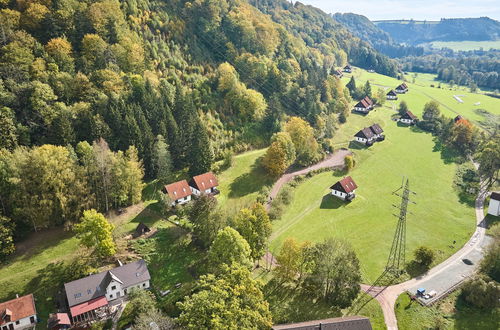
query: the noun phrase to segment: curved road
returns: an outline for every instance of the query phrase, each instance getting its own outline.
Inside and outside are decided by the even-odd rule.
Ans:
[[[454,263],[463,259],[467,254],[480,247],[485,237],[486,229],[484,221],[483,203],[489,191],[482,188],[475,202],[476,222],[476,230],[468,242],[459,250],[445,261],[431,269],[426,274],[399,284],[385,288],[381,287],[372,289],[369,293],[378,301],[382,309],[386,325],[389,330],[397,330],[397,321],[395,313],[395,303],[398,296],[411,288],[419,285],[439,274],[446,272]],[[371,287],[367,285],[360,285],[365,292]]]

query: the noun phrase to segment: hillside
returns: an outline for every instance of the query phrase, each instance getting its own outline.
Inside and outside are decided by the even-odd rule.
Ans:
[[[500,37],[500,22],[486,17],[478,18],[466,18],[444,19],[437,21],[392,20],[388,21],[375,21],[374,23],[381,29],[389,34],[397,43],[405,43],[411,45],[418,45],[424,43],[435,41],[475,41],[498,40]]]

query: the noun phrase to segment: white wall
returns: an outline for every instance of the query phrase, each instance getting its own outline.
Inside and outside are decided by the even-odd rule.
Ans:
[[[367,139],[359,137],[355,137],[356,141],[363,143],[366,143],[367,141]]]
[[[407,124],[409,124],[413,123],[413,120],[405,119],[400,119],[400,122]]]
[[[109,302],[110,301],[117,299],[117,298],[126,296],[131,290],[136,289],[149,289],[150,285],[149,281],[145,281],[132,286],[126,287],[127,288],[123,287],[120,283],[114,282],[111,282],[107,289],[106,298]],[[111,290],[112,286],[116,286],[116,290]],[[120,293],[119,297],[118,293]]]
[[[495,200],[491,199],[490,199],[488,211],[488,215],[489,214],[496,216],[499,216],[500,214],[500,201]]]
[[[36,322],[36,315],[32,315],[35,319],[35,323],[31,323],[30,320],[30,318],[31,316],[18,320],[19,324],[16,324],[16,321],[5,324],[0,327],[0,330],[9,329],[10,325],[12,324],[15,330],[22,329],[30,328],[35,326]]]
[[[175,206],[177,204],[184,204],[190,201],[191,199],[191,195],[190,195],[186,197],[172,202],[172,206]]]

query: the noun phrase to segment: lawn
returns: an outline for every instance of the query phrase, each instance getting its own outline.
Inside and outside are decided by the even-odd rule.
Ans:
[[[398,323],[398,328],[402,330],[420,330],[437,328],[442,329],[448,329],[467,330],[471,329],[492,330],[498,329],[498,325],[500,318],[500,309],[489,311],[483,311],[473,308],[468,307],[459,296],[459,291],[456,291],[437,304],[430,307],[423,307],[418,302],[410,300],[409,296],[405,293],[399,296],[396,302],[395,310]]]
[[[401,100],[406,101],[411,111],[416,115],[421,117],[424,105],[431,100],[435,100],[440,103],[442,114],[451,118],[459,114],[472,121],[484,128],[492,127],[492,122],[500,125],[500,100],[480,93],[471,93],[467,88],[454,86],[452,89],[448,84],[441,83],[442,88],[438,88],[440,82],[434,81],[435,75],[418,73],[415,78],[415,73],[409,73],[406,77],[407,83],[409,87],[409,93],[400,95],[398,101],[387,101],[386,104],[397,106]],[[371,73],[355,67],[353,74],[359,87],[368,80],[374,86],[389,89],[393,89],[401,82],[397,79],[375,73]],[[350,75],[346,74],[342,80],[346,83],[350,79]],[[453,95],[459,96],[463,103],[458,102]]]
[[[446,42],[440,41],[435,41],[431,43],[431,47],[435,49],[440,49],[445,47],[451,49],[455,51],[466,51],[477,50],[481,49],[488,50],[492,48],[495,49],[500,49],[500,39],[495,41],[450,41]]]
[[[267,176],[264,169],[260,167],[260,159],[264,154],[267,149],[260,149],[251,151],[235,156],[231,166],[218,175],[220,195],[217,197],[220,205],[225,208],[231,211],[238,210],[248,205],[254,201],[258,195],[260,190],[267,186],[272,185],[273,179]]]
[[[473,208],[460,200],[452,185],[456,167],[447,151],[439,148],[430,134],[421,132],[416,128],[398,126],[391,118],[393,111],[388,108],[380,108],[365,116],[351,114],[347,124],[343,125],[334,138],[335,142],[348,142],[359,129],[376,122],[385,130],[386,140],[367,149],[351,144],[357,163],[351,175],[359,187],[356,192],[357,196],[352,203],[344,203],[329,194],[329,187],[342,176],[331,172],[324,172],[304,181],[293,192],[293,199],[280,220],[274,222],[271,249],[276,254],[284,239],[291,236],[303,241],[319,242],[329,237],[336,237],[348,240],[353,246],[361,262],[362,274],[365,281],[371,282],[375,280],[385,267],[397,221],[393,214],[398,212],[392,204],[399,205],[400,199],[391,193],[400,187],[403,175],[409,178],[411,189],[417,193],[411,198],[418,204],[408,207],[412,214],[408,215],[407,236],[407,260],[411,259],[413,250],[420,245],[427,245],[437,252],[437,264],[453,253],[469,239],[475,228],[475,216]],[[450,246],[455,239],[457,243],[454,247]]]

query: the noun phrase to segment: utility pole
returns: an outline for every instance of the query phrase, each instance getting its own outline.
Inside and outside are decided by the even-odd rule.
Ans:
[[[410,200],[410,194],[416,194],[409,190],[409,180],[404,178],[403,179],[402,186],[392,194],[401,197],[401,202],[399,206],[393,205],[395,207],[399,210],[399,215],[394,214],[398,219],[398,221],[389,256],[385,270],[393,275],[397,277],[404,272],[406,249],[406,220],[408,212],[408,204],[411,203],[416,204]],[[402,189],[402,193],[398,192]]]

